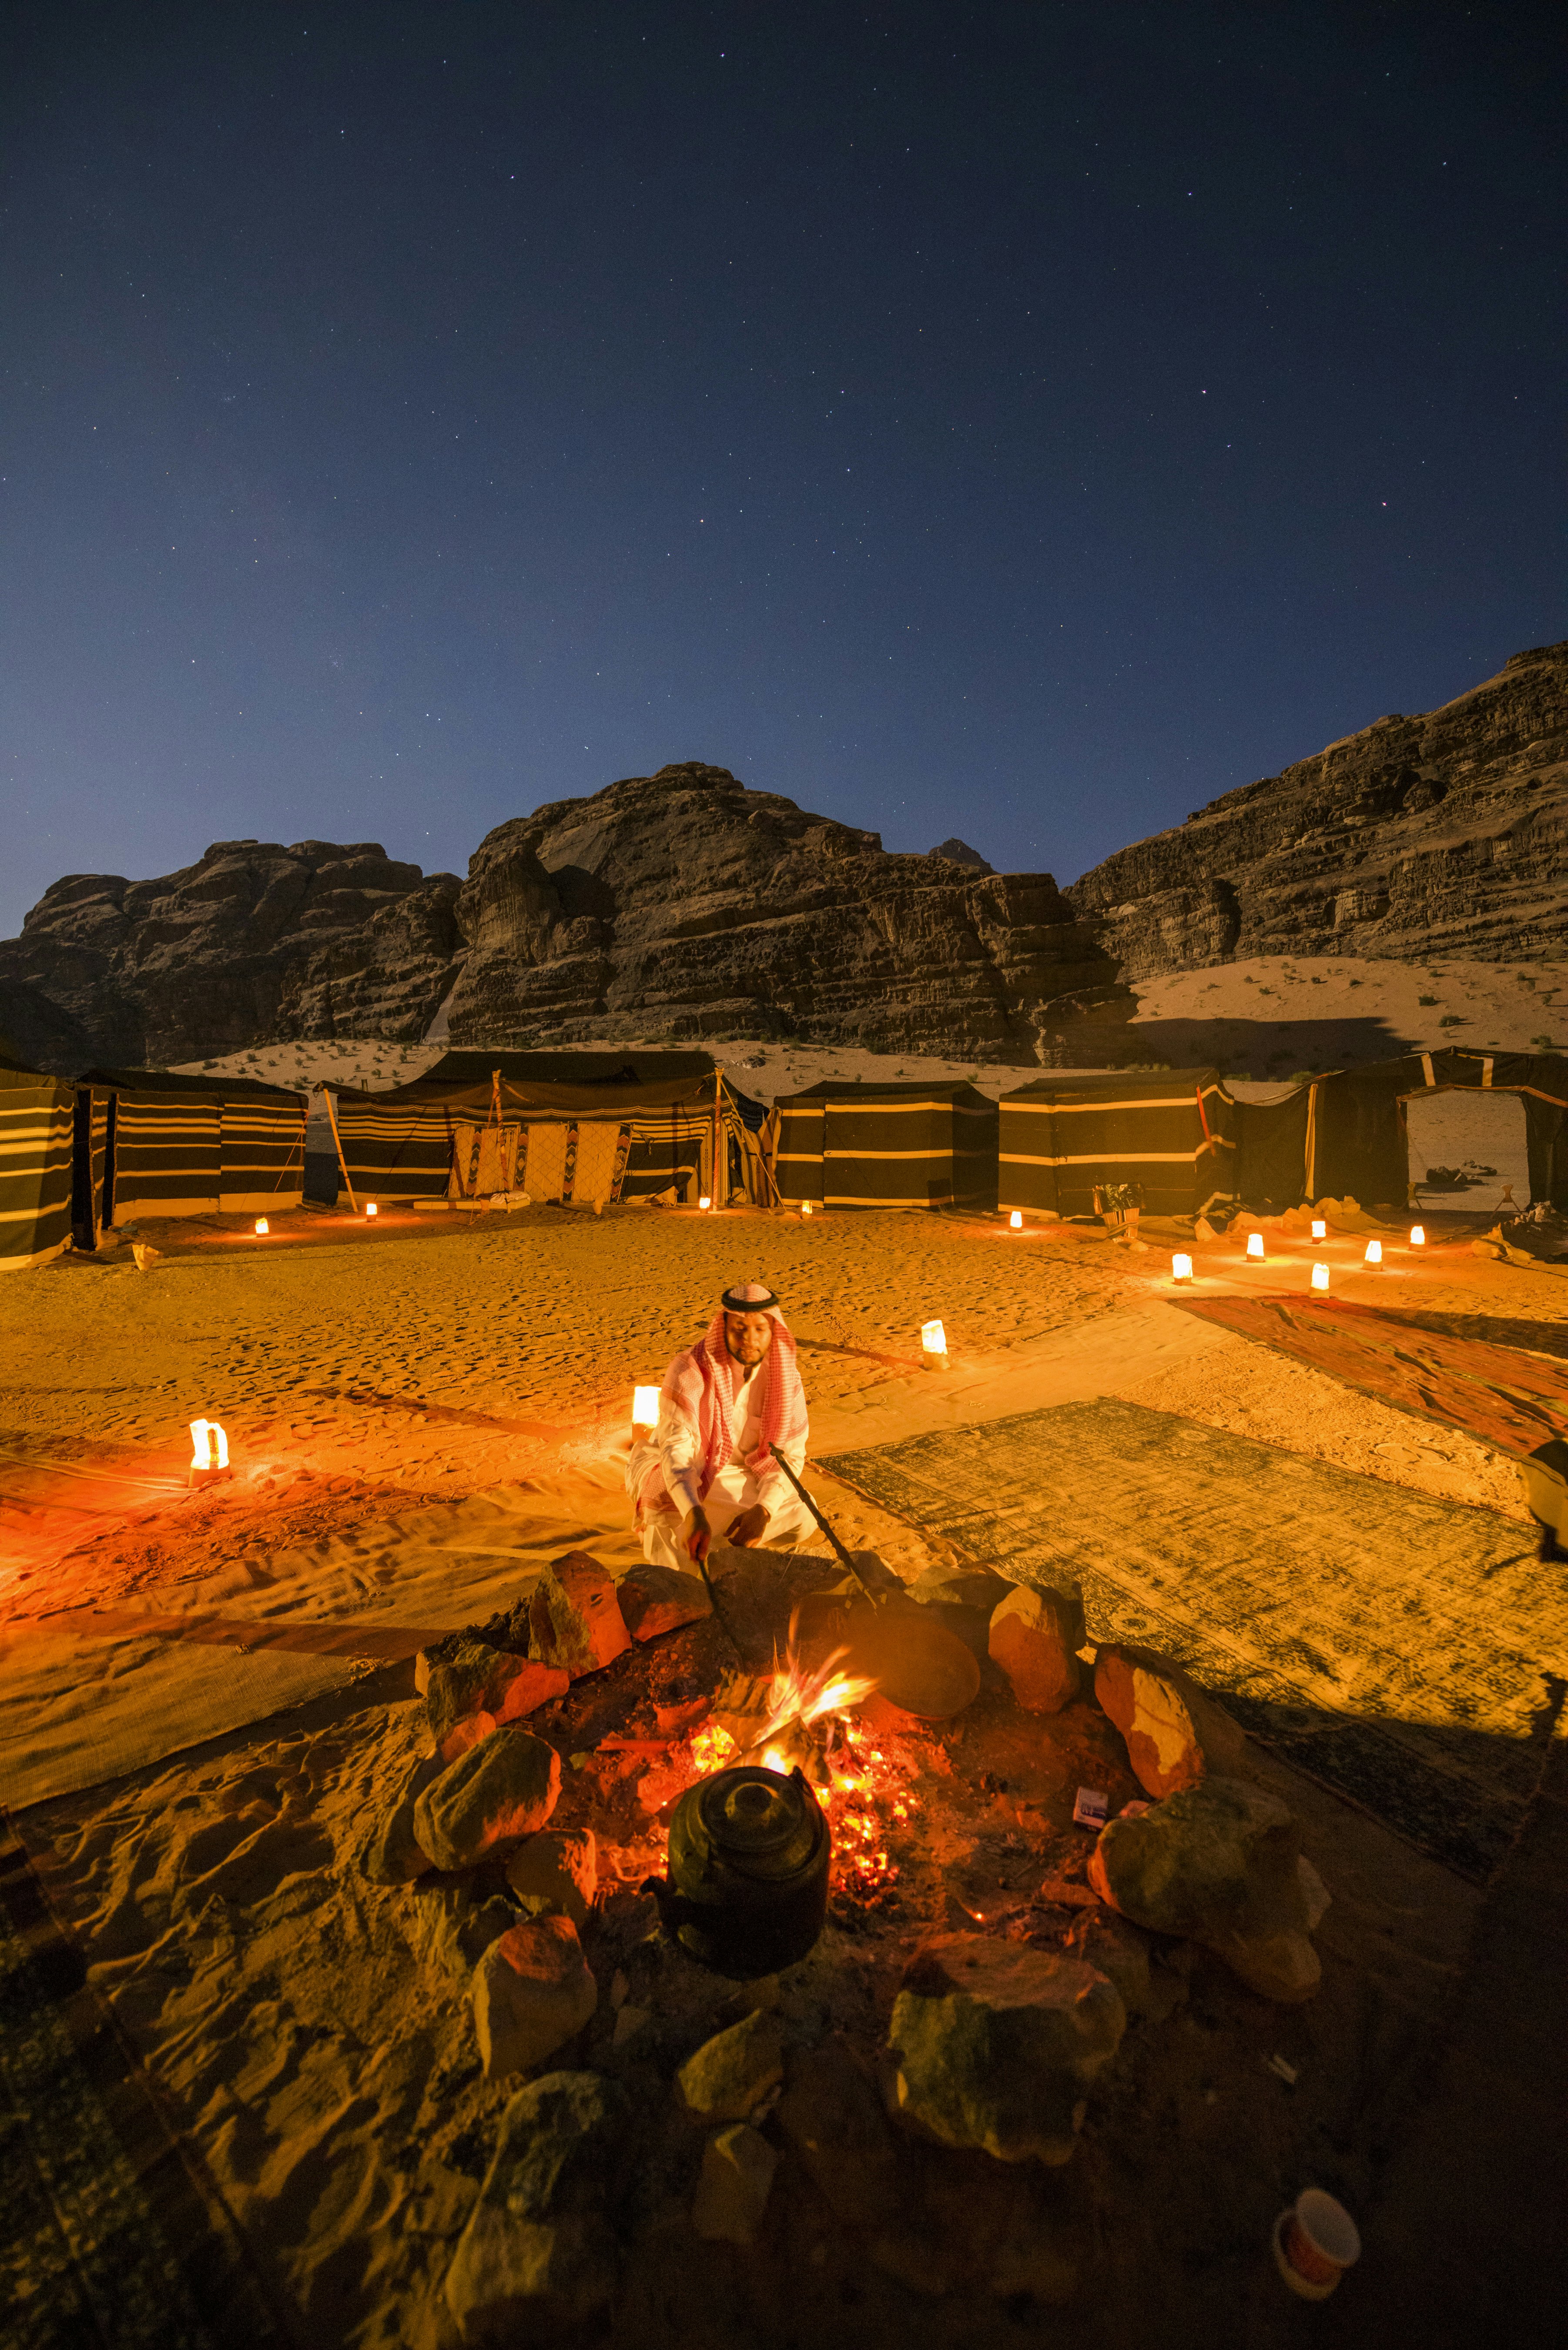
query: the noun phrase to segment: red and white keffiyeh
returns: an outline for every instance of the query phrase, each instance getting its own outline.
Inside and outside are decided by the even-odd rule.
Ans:
[[[699,1451],[691,1465],[696,1471],[699,1500],[705,1500],[718,1474],[730,1462],[734,1448],[732,1419],[743,1368],[731,1357],[726,1341],[724,1312],[719,1312],[701,1341],[672,1362],[661,1395],[695,1430]],[[806,1401],[798,1371],[794,1341],[781,1315],[772,1312],[773,1340],[764,1362],[753,1376],[763,1382],[757,1446],[744,1460],[744,1467],[756,1477],[766,1468],[773,1448],[805,1437],[808,1425]],[[661,1470],[655,1466],[645,1482],[639,1497],[644,1503],[656,1503],[665,1485]]]

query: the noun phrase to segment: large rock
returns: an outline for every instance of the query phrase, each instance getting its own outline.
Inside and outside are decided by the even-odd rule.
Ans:
[[[417,1798],[440,1774],[444,1765],[439,1756],[428,1756],[413,1764],[396,1795],[388,1803],[374,1822],[360,1856],[361,1872],[370,1882],[385,1886],[408,1884],[428,1872],[434,1866],[419,1844],[414,1828]]]
[[[482,1713],[490,1716],[493,1725],[525,1718],[540,1706],[566,1692],[569,1676],[560,1669],[498,1648],[462,1633],[426,1653],[428,1663],[424,1696],[432,1735],[440,1747],[458,1723]]]
[[[518,1905],[529,1915],[556,1914],[569,1918],[580,1930],[593,1904],[597,1884],[596,1836],[590,1829],[580,1828],[562,1831],[547,1830],[530,1836],[513,1855],[506,1866],[506,1882]]]
[[[615,1585],[605,1568],[587,1553],[573,1552],[551,1563],[541,1575],[529,1605],[531,1652],[536,1661],[563,1669],[574,1679],[605,1667],[630,1646],[630,1638],[618,1604]]]
[[[454,917],[459,881],[389,859],[379,845],[306,841],[288,847],[249,839],[213,844],[190,868],[143,882],[109,875],[70,875],[52,885],[26,918],[20,939],[0,942],[0,997],[53,1008],[88,1049],[72,1046],[70,1064],[159,1066],[228,1054],[278,1035],[360,1035],[419,1040],[455,976],[463,948]]]
[[[843,2225],[877,2228],[891,2218],[898,2208],[897,2155],[875,2085],[845,2038],[836,2034],[793,2059],[787,2088],[776,2109],[777,2121],[803,2166]]]
[[[1064,2163],[1072,2156],[1090,2084],[1119,2045],[1127,2021],[1121,1998],[1107,1978],[1083,1962],[969,1934],[948,1934],[929,1941],[914,1958],[892,2012],[885,2089],[889,2111],[907,2126],[950,2147],[980,2148],[1000,2160]]]
[[[1076,1652],[1086,1640],[1081,1592],[1075,1586],[1065,1590],[1018,1586],[998,1604],[989,1622],[989,1654],[1006,1677],[1021,1707],[1034,1712],[1057,1712],[1081,1692],[1085,1670]]]
[[[456,1988],[466,1989],[476,1965],[488,1949],[519,1922],[519,1911],[503,1894],[480,1895],[469,1880],[421,1883],[402,1913],[401,1922],[413,1955],[421,1965]]]
[[[1094,1696],[1125,1738],[1131,1769],[1147,1793],[1158,1799],[1199,1783],[1213,1772],[1232,1776],[1243,1762],[1245,1734],[1199,1688],[1181,1669],[1147,1649],[1121,1644],[1098,1648],[1094,1671]]]
[[[778,2160],[776,2150],[761,2134],[742,2122],[719,2131],[706,2145],[692,2210],[692,2230],[701,2241],[732,2242],[743,2247],[752,2244],[763,2220]]]
[[[445,2280],[445,2297],[465,2343],[502,2340],[528,2344],[545,2342],[596,2317],[616,2293],[620,2251],[611,2221],[631,2153],[631,2102],[618,2084],[589,2072],[555,2072],[521,2089],[504,2109],[497,2148]]]
[[[490,1945],[474,1968],[471,1995],[482,2062],[486,2078],[504,2076],[546,2061],[591,2018],[597,2007],[597,1984],[583,1956],[576,1927],[568,1917],[551,1914],[517,1924]]]
[[[524,1730],[502,1727],[452,1762],[417,1797],[414,1820],[416,1840],[436,1866],[449,1871],[471,1866],[493,1850],[542,1829],[556,1806],[560,1787],[560,1760],[556,1749]]]
[[[711,1612],[706,1588],[698,1574],[688,1575],[657,1563],[636,1565],[615,1585],[621,1617],[631,1637],[639,1643],[697,1620]]]
[[[783,2038],[777,2020],[765,2010],[757,2010],[702,2044],[681,2068],[678,2076],[679,2095],[687,2112],[706,2121],[747,2119],[783,2076]]]
[[[1089,1864],[1089,1879],[1104,1899],[1137,1923],[1161,1934],[1184,1936],[1215,1951],[1250,1988],[1277,2002],[1298,2002],[1318,1989],[1322,1968],[1308,1935],[1314,1914],[1309,1883],[1300,1867],[1300,1826],[1282,1802],[1248,1783],[1210,1775],[1199,1786],[1175,1794],[1139,1815],[1116,1817],[1102,1831]]]
[[[1259,953],[1342,954],[1422,962],[1452,955],[1532,962],[1565,939],[1562,876],[1568,864],[1568,642],[1513,655],[1500,674],[1425,716],[1387,716],[1273,776],[1223,794],[1179,827],[1122,849],[1080,879],[1067,894],[1132,980]]]

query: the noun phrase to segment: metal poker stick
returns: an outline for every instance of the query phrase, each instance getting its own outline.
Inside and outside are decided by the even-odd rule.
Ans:
[[[810,1494],[775,1447],[771,1455],[772,1461],[782,1471],[798,1497],[805,1504],[832,1547],[840,1563],[847,1569],[873,1605],[879,1605],[882,1596],[874,1588],[832,1528]]]

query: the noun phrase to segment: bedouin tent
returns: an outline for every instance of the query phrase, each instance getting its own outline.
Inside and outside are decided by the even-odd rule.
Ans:
[[[239,1077],[189,1076],[160,1071],[94,1069],[77,1081],[73,1226],[78,1246],[91,1249],[100,1229],[137,1219],[219,1212],[269,1213],[301,1205],[306,1106],[300,1093]]]
[[[1249,1208],[1280,1207],[1348,1195],[1366,1204],[1405,1206],[1410,1194],[1406,1105],[1415,1097],[1434,1091],[1487,1089],[1520,1097],[1524,1109],[1531,1201],[1568,1210],[1568,1056],[1451,1050],[1407,1056],[1318,1076],[1276,1104],[1240,1104],[1237,1191]]]
[[[28,1269],[61,1255],[71,1241],[72,1129],[72,1086],[0,1055],[0,1271]]]
[[[352,1202],[486,1200],[509,1194],[566,1204],[647,1199],[691,1205],[699,1197],[770,1202],[773,1186],[758,1139],[764,1108],[735,1090],[706,1053],[627,1052],[536,1053],[449,1053],[420,1079],[381,1094],[340,1089],[334,1108],[341,1169]]]
[[[1094,1213],[1096,1191],[1129,1184],[1139,1188],[1142,1210],[1149,1215],[1191,1216],[1233,1191],[1234,1107],[1215,1069],[1050,1073],[1002,1097],[1000,1106],[999,1206],[1003,1210],[1070,1216]]]
[[[953,1208],[989,1212],[997,1207],[997,1106],[968,1082],[824,1083],[777,1101],[772,1125],[774,1166],[782,1200],[868,1209]]]

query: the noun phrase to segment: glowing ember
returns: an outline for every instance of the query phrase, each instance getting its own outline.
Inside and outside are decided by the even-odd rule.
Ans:
[[[699,1776],[707,1776],[726,1767],[734,1758],[739,1751],[733,1738],[722,1728],[715,1724],[708,1724],[696,1731],[691,1740],[691,1757]]]

